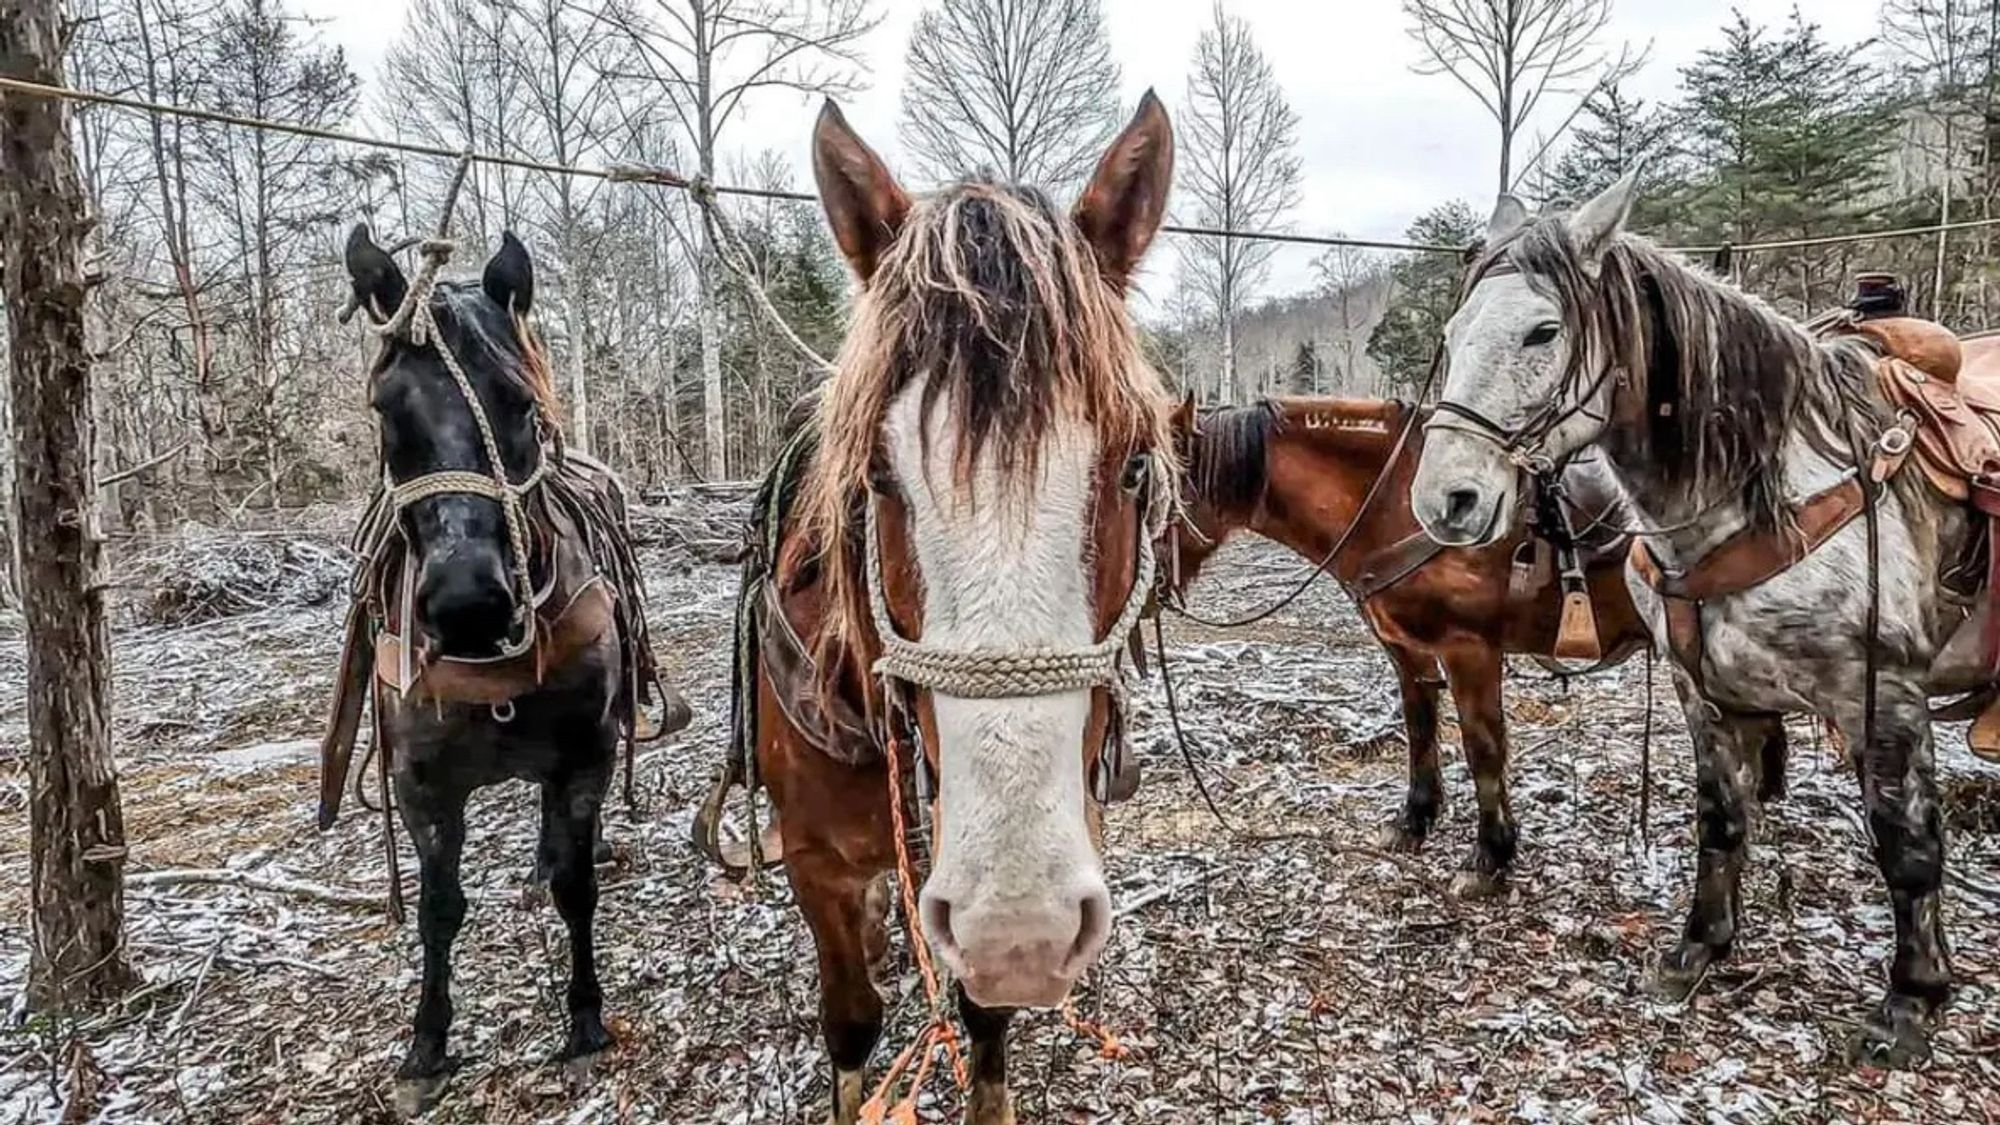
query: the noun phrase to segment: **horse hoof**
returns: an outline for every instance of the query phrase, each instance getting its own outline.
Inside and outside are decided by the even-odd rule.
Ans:
[[[1420,851],[1424,842],[1424,834],[1413,830],[1403,819],[1399,818],[1383,825],[1377,832],[1375,842],[1377,848],[1382,851],[1401,853],[1415,853]]]
[[[448,1074],[443,1072],[433,1075],[418,1077],[399,1077],[395,1083],[394,1102],[397,1113],[406,1118],[419,1117],[435,1106],[441,1099],[448,1081]]]
[[[1928,1061],[1932,1054],[1928,1033],[1923,1016],[1892,999],[1849,1040],[1848,1049],[1850,1059],[1855,1065],[1894,1070],[1909,1068]]]
[[[1645,987],[1655,1000],[1667,1003],[1682,1003],[1691,996],[1705,977],[1714,958],[1713,953],[1704,946],[1684,943],[1661,960],[1650,973]]]
[[[566,1043],[557,1061],[568,1064],[584,1064],[585,1070],[589,1061],[615,1045],[616,1039],[596,1016],[576,1018],[573,1023]]]
[[[600,865],[610,864],[616,861],[616,854],[613,847],[600,838],[595,845],[593,853],[593,860],[595,864]]]
[[[1505,880],[1497,874],[1469,868],[1458,871],[1451,882],[1450,891],[1455,898],[1468,901],[1479,900],[1495,897],[1503,893],[1505,888]]]

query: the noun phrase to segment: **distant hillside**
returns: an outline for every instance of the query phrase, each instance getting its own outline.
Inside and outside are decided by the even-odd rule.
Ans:
[[[1246,401],[1267,394],[1296,393],[1346,394],[1378,396],[1387,393],[1377,366],[1365,353],[1369,336],[1387,308],[1391,287],[1385,275],[1375,273],[1349,288],[1267,301],[1239,317],[1236,324],[1238,385],[1230,395],[1216,384],[1221,370],[1219,334],[1213,323],[1155,326],[1152,333],[1156,361],[1177,386],[1195,390],[1203,402]]]

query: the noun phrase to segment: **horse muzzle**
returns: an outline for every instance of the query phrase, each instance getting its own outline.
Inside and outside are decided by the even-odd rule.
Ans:
[[[1094,963],[1108,940],[1112,916],[1111,899],[1101,877],[1093,872],[1076,884],[1036,901],[985,902],[976,899],[961,906],[929,887],[924,892],[921,909],[924,927],[933,947],[975,1003],[992,1008],[1053,1007],[1062,1003],[1082,973]]]

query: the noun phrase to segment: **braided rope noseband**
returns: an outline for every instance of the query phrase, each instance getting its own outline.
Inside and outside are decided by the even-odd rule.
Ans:
[[[1119,662],[1129,636],[1143,612],[1156,576],[1156,544],[1162,533],[1169,505],[1163,487],[1148,473],[1145,519],[1138,543],[1134,579],[1123,608],[1104,638],[1080,649],[1039,647],[1015,650],[986,648],[954,649],[907,639],[898,632],[889,613],[882,571],[875,499],[871,494],[866,507],[866,580],[873,620],[883,651],[872,667],[876,675],[958,698],[988,699],[1038,697],[1103,686],[1111,690],[1123,708],[1124,682]]]
[[[444,340],[429,306],[439,271],[456,247],[450,239],[432,238],[421,243],[423,262],[402,305],[382,324],[372,329],[385,343],[400,337],[417,346],[433,345],[475,421],[490,472],[484,474],[466,470],[442,470],[397,483],[384,469],[384,483],[393,513],[398,514],[419,501],[440,495],[461,494],[483,497],[499,503],[507,531],[517,615],[522,622],[519,638],[503,645],[493,660],[509,660],[533,649],[537,636],[526,519],[521,500],[543,480],[550,459],[546,449],[531,473],[518,484],[510,481],[490,419],[459,359]],[[406,588],[402,595],[406,601],[413,595]]]

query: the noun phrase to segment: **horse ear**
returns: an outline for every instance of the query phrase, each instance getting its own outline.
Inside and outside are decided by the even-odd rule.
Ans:
[[[503,231],[500,247],[484,268],[482,286],[487,295],[500,306],[513,312],[525,314],[531,308],[534,289],[534,272],[531,258],[524,244],[510,231]]]
[[[408,284],[395,259],[375,244],[365,223],[357,223],[351,230],[344,252],[345,264],[351,280],[354,306],[365,310],[375,323],[384,323],[401,306],[408,292]]]
[[[829,98],[824,104],[813,132],[813,165],[820,196],[837,245],[864,285],[872,276],[883,254],[897,237],[912,203],[878,155],[854,132],[835,103]]]
[[[1172,413],[1170,420],[1172,428],[1177,432],[1191,431],[1197,415],[1197,404],[1194,392],[1187,391]]]
[[[1166,211],[1174,167],[1174,135],[1168,115],[1153,90],[1146,91],[1132,119],[1106,152],[1073,209],[1073,220],[1096,253],[1101,272],[1116,287],[1123,290],[1158,231]]]
[[[1503,192],[1498,197],[1495,208],[1487,225],[1484,244],[1487,248],[1497,246],[1529,221],[1530,215],[1526,205],[1518,196]]]
[[[1623,230],[1636,197],[1640,168],[1634,167],[1605,190],[1575,210],[1568,220],[1571,235],[1582,253],[1586,269],[1594,275],[1611,243]]]

